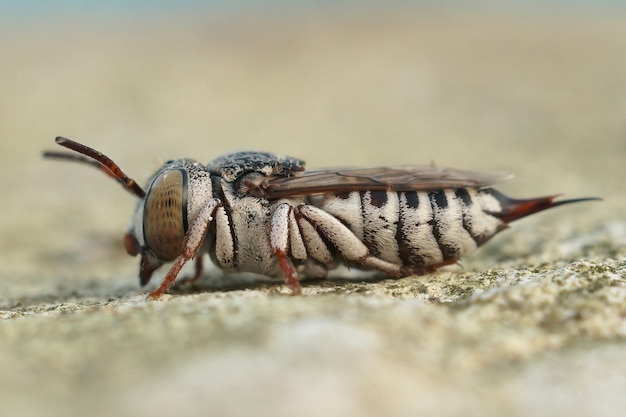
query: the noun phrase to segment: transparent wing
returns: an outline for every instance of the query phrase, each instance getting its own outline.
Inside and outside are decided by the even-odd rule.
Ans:
[[[298,172],[288,177],[268,177],[249,191],[257,195],[268,198],[280,198],[330,192],[339,194],[354,191],[378,190],[395,191],[420,191],[435,190],[445,188],[459,188],[466,187],[479,188],[492,185],[500,181],[510,178],[510,175],[503,173],[484,173],[431,166],[406,166],[402,167],[352,168],[323,169]]]

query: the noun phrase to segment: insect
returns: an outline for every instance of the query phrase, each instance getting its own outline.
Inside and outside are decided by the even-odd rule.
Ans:
[[[184,264],[195,258],[195,280],[202,276],[202,255],[208,253],[216,265],[226,272],[241,271],[281,277],[294,294],[301,294],[299,275],[324,278],[328,271],[340,264],[381,272],[393,277],[425,274],[458,261],[461,257],[472,252],[513,221],[540,211],[565,204],[596,199],[584,198],[557,201],[551,196],[520,200],[510,198],[490,187],[504,176],[428,166],[412,166],[392,168],[349,168],[305,170],[305,162],[299,159],[261,152],[240,152],[224,155],[205,165],[187,158],[167,161],[148,179],[146,191],[124,173],[118,165],[98,151],[64,137],[56,137],[56,143],[75,152],[44,152],[44,157],[70,160],[93,165],[121,183],[124,188],[138,198],[130,226],[124,237],[124,245],[130,256],[141,255],[139,278],[142,287],[149,282],[154,271],[165,263],[174,262],[161,283],[148,297],[156,298],[169,291]]]

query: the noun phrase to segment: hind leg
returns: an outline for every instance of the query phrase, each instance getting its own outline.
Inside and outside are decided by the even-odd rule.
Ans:
[[[330,243],[346,261],[358,263],[362,267],[366,269],[376,270],[395,277],[403,276],[403,266],[385,261],[370,254],[366,245],[347,227],[336,218],[328,213],[316,207],[308,205],[301,205],[294,208],[296,217],[301,228],[304,231],[303,238],[305,242],[318,240],[324,243],[324,247],[317,250],[330,252],[332,248],[327,247],[327,243]],[[309,255],[315,257],[312,252],[311,248],[307,247]],[[305,227],[306,223],[313,227]]]

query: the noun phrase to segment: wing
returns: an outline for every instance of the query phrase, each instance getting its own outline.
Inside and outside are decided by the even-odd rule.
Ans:
[[[391,191],[419,191],[436,190],[446,188],[461,188],[466,187],[479,188],[489,186],[510,177],[510,175],[501,173],[485,173],[428,166],[408,166],[404,167],[350,168],[324,169],[297,172],[288,177],[268,177],[249,191],[253,194],[271,199],[322,193],[344,193],[354,191],[380,190]]]

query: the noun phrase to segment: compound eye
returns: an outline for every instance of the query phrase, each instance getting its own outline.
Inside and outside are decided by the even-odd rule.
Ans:
[[[158,258],[164,261],[171,261],[178,257],[182,252],[183,241],[187,227],[187,176],[184,170],[175,169],[166,171],[155,178],[148,192],[144,206],[143,227],[146,244]]]

